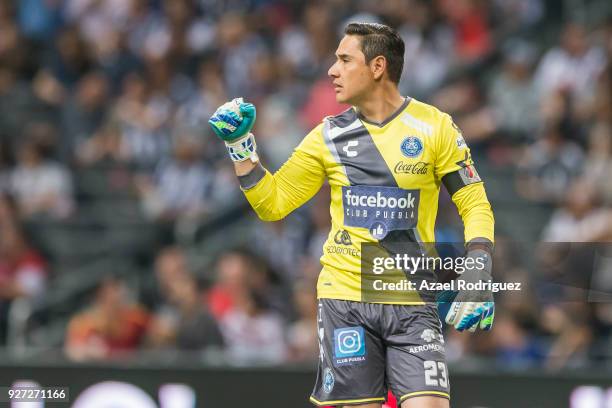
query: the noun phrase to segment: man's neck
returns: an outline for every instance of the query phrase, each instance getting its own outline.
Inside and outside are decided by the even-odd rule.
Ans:
[[[365,100],[359,103],[356,107],[359,112],[367,121],[375,123],[382,123],[400,108],[405,101],[405,98],[401,96],[398,90],[395,87],[391,90],[385,89],[378,92],[374,92]]]

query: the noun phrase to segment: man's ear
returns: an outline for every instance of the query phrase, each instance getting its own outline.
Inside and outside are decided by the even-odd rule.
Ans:
[[[373,74],[375,80],[379,80],[382,79],[384,74],[386,70],[387,62],[385,57],[381,55],[376,57],[375,57],[371,60],[369,64]]]

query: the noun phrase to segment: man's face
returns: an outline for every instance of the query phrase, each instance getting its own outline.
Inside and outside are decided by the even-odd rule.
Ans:
[[[365,56],[361,50],[360,40],[359,36],[345,35],[341,41],[336,51],[336,62],[332,65],[328,71],[328,75],[332,78],[337,102],[355,105],[362,95],[367,92],[373,84],[374,80],[373,73],[366,61]]]

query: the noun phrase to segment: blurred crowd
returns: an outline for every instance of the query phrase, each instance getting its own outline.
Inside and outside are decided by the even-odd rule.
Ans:
[[[279,167],[304,135],[324,117],[347,109],[337,104],[327,73],[344,26],[350,21],[384,22],[396,27],[407,45],[400,92],[430,103],[453,115],[476,159],[491,168],[512,169],[512,182],[500,189],[550,210],[550,219],[538,236],[525,238],[553,242],[599,242],[612,240],[612,184],[611,85],[612,25],[609,19],[592,24],[560,18],[546,0],[332,0],[321,2],[251,0],[0,0],[0,337],[5,342],[11,303],[42,296],[53,277],[63,273],[29,240],[23,225],[35,221],[68,222],[81,214],[83,203],[74,179],[91,168],[122,169],[121,180],[113,179],[138,200],[142,216],[152,224],[170,226],[180,221],[200,222],[242,200],[230,161],[206,123],[215,108],[233,97],[243,97],[257,106],[256,136],[265,165],[272,170]],[[71,318],[66,331],[65,350],[70,359],[81,360],[108,358],[142,349],[222,350],[237,364],[314,361],[317,355],[315,286],[322,244],[329,230],[329,191],[325,186],[310,204],[279,223],[255,223],[248,250],[227,248],[204,273],[191,266],[185,250],[166,237],[149,266],[148,284],[136,290],[119,276],[109,276],[101,282],[91,303]],[[449,330],[447,346],[450,361],[476,356],[493,357],[503,364],[533,364],[554,368],[591,362],[602,340],[612,340],[612,311],[609,306],[566,302],[539,308],[536,286],[517,294],[501,296],[495,331],[474,341]],[[512,237],[499,230],[496,269],[500,280],[529,279],[527,269],[513,263]],[[448,195],[442,197],[437,233],[445,239],[461,240],[462,230]]]

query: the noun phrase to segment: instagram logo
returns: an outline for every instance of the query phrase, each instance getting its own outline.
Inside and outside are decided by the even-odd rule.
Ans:
[[[341,353],[350,354],[357,352],[361,346],[361,338],[360,333],[356,330],[347,330],[339,334],[338,339],[339,345],[339,349]]]
[[[335,356],[339,358],[348,357],[357,357],[365,355],[365,346],[364,331],[362,327],[352,327],[337,329],[334,332]]]

